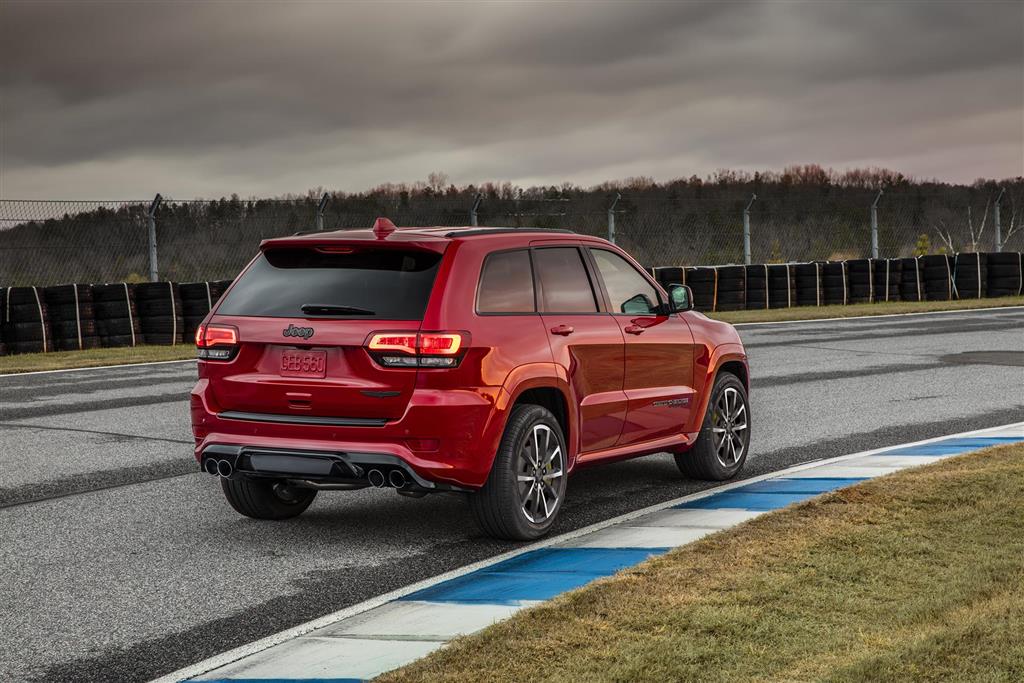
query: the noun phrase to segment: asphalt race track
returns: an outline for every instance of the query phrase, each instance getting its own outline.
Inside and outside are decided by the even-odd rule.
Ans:
[[[258,522],[240,517],[228,507],[214,478],[198,472],[192,456],[186,397],[196,375],[193,363],[189,362],[60,373],[0,377],[0,674],[0,680],[143,680],[385,592],[513,547],[478,535],[463,500],[454,495],[412,500],[379,490],[322,494],[306,514],[290,522]],[[812,460],[1024,419],[1024,308],[961,313],[740,327],[752,366],[753,441],[745,475],[752,476]],[[705,488],[707,484],[683,479],[667,454],[579,471],[570,481],[567,502],[554,534]]]

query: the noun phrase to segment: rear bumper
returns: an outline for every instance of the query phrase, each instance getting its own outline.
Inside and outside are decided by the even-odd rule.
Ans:
[[[286,415],[263,419],[258,415],[225,411],[218,405],[206,379],[200,379],[191,394],[191,413],[197,463],[203,463],[204,455],[240,458],[241,472],[251,465],[250,453],[278,452],[309,459],[310,466],[323,468],[322,458],[338,464],[323,477],[349,475],[355,471],[349,465],[359,467],[376,462],[391,467],[399,467],[426,490],[475,489],[485,484],[504,426],[507,404],[503,389],[495,387],[437,391],[416,389],[404,414],[400,419],[368,424],[346,422],[344,418],[311,421],[308,416],[297,416],[293,422]],[[294,460],[299,469],[293,473],[275,472],[275,476],[313,477],[317,472],[303,471],[301,460]]]

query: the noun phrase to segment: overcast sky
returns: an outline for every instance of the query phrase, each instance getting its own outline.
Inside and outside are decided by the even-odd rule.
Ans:
[[[727,168],[754,170],[807,162],[842,168],[871,165],[952,181],[1024,175],[1024,2],[697,2],[429,3],[167,2],[101,3],[0,0],[0,86],[2,90],[1,198],[137,198],[160,192],[170,197],[273,196],[318,187],[358,192],[379,183],[424,180],[430,171],[443,171],[456,183],[509,180],[522,184],[573,182],[584,185],[641,174],[663,180]]]

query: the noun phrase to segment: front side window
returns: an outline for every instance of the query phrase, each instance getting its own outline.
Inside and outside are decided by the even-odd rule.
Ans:
[[[487,256],[482,270],[477,298],[477,312],[497,314],[535,313],[534,283],[528,250],[520,250],[494,253]]]
[[[537,248],[534,252],[534,261],[542,295],[542,310],[551,313],[594,313],[598,311],[596,300],[580,251],[574,247]]]
[[[610,299],[612,313],[647,315],[657,313],[659,304],[658,292],[640,273],[635,267],[615,252],[594,248],[591,252]]]

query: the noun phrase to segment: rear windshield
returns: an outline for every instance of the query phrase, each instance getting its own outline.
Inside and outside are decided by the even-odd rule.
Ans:
[[[358,250],[349,254],[326,253],[306,248],[270,250],[262,254],[234,285],[218,308],[217,314],[240,316],[385,319],[394,320],[421,320],[424,313],[441,257],[437,252],[385,250]]]

